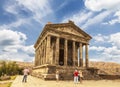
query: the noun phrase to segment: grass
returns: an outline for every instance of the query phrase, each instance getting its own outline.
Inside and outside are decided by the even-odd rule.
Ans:
[[[0,87],[10,87],[12,83],[10,82],[8,83],[0,84]]]
[[[16,74],[15,76],[11,76],[11,80],[14,80],[16,78]]]
[[[5,83],[0,83],[0,87],[10,87],[12,83],[13,82],[9,82]],[[12,78],[10,80],[14,80],[16,77],[16,75],[14,76],[9,77]],[[9,80],[5,80],[8,81],[9,81]]]

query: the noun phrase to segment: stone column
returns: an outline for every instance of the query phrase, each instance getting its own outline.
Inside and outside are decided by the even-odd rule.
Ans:
[[[42,43],[40,46],[40,63],[42,66]]]
[[[59,50],[60,42],[60,38],[58,36],[56,39],[56,45],[55,49],[56,47],[55,59],[55,64],[58,65],[59,63]]]
[[[79,57],[80,61],[79,59],[80,67],[83,67],[83,50],[82,43],[80,43],[79,46]]]
[[[35,53],[35,61],[34,59],[35,63],[35,66],[37,66],[37,58],[38,60],[37,54],[37,50]]]
[[[43,54],[42,49],[42,42],[40,48],[41,48],[40,55],[41,65],[43,64],[42,57],[43,59],[42,54],[43,56],[42,52]]]
[[[64,65],[67,66],[68,53],[68,41],[69,40],[65,39],[64,44]]]
[[[41,57],[40,59],[41,54],[40,53],[41,51],[39,46],[38,51],[38,61],[37,59],[38,65],[41,65],[41,59],[40,61]]]
[[[72,47],[73,53],[72,51],[73,55],[72,53],[73,61],[73,66],[75,66],[75,41],[73,41],[73,45]]]
[[[43,59],[45,65],[45,39],[43,42]]]
[[[39,58],[39,54],[38,51],[40,50],[37,50],[37,54],[36,63],[38,67],[39,63],[38,65],[39,61],[38,63]]]
[[[79,46],[75,45],[75,65],[78,66],[78,47]]]
[[[50,52],[50,44],[51,40],[50,42],[51,38],[48,34],[47,38],[46,49],[46,59],[48,64],[50,64],[50,58],[49,60]]]
[[[46,37],[45,40],[45,45],[44,43],[45,47],[44,49],[45,51],[45,55],[44,53],[45,57],[45,65],[47,63],[46,56]]]
[[[88,44],[86,44],[85,47],[85,61],[86,67],[89,67],[89,63],[88,56]]]

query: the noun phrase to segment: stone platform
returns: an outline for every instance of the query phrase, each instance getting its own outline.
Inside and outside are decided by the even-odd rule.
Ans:
[[[80,70],[84,73],[83,74],[84,78],[82,79],[88,80],[101,79],[97,74],[97,70],[99,69],[91,68],[80,67],[66,66],[61,66],[57,65],[59,66],[46,64],[45,65],[39,66],[33,68],[32,76],[33,76],[46,80],[55,80],[56,79],[55,76],[55,72],[58,71],[59,71],[60,75],[60,80],[73,80],[73,73],[75,69]]]

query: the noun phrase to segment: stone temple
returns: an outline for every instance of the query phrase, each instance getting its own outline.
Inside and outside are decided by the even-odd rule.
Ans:
[[[82,30],[71,21],[70,21],[67,23],[52,24],[51,22],[48,22],[43,29],[43,30],[37,40],[34,46],[35,50],[35,66],[34,66],[32,75],[37,77],[42,78],[47,80],[48,79],[55,79],[55,73],[57,69],[60,73],[60,79],[65,79],[63,80],[72,79],[73,75],[72,76],[74,69],[83,70],[83,72],[88,73],[89,71],[89,66],[88,49],[89,42],[92,38],[92,37]]]

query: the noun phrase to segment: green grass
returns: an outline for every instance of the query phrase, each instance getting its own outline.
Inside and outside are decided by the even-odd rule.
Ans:
[[[9,82],[1,84],[0,83],[0,87],[10,87],[12,83],[13,82]],[[11,79],[9,80],[15,80],[16,76],[17,75],[13,76],[10,76]],[[3,80],[6,81],[10,81],[8,80]]]
[[[15,76],[11,76],[11,80],[14,80],[16,78],[16,74]]]
[[[1,84],[0,83],[0,87],[10,87],[12,83],[10,81],[9,83]]]

